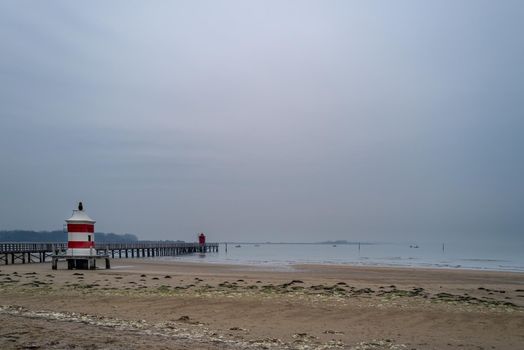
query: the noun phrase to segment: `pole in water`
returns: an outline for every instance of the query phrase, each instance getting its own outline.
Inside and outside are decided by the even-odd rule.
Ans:
[[[358,242],[358,250],[360,253],[360,242]]]
[[[227,254],[227,243],[225,243],[225,251]]]
[[[442,245],[442,250],[444,253],[445,247],[444,242]]]

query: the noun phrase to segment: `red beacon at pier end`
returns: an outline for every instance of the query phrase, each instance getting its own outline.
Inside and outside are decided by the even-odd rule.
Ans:
[[[204,233],[200,233],[198,237],[199,244],[200,246],[204,246],[206,241],[206,235],[205,237]]]

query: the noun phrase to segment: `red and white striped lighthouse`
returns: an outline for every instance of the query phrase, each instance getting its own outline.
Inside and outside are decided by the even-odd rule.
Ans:
[[[67,256],[78,257],[80,256],[85,257],[96,256],[96,251],[94,248],[94,227],[95,221],[88,216],[83,209],[82,201],[80,202],[77,210],[73,210],[73,214],[70,218],[66,220],[68,236],[68,248],[66,254]]]

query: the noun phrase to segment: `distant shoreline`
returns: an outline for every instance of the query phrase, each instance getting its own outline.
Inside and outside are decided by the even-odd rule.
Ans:
[[[251,245],[258,244],[273,245],[277,244],[286,245],[331,245],[333,244],[340,245],[368,245],[389,244],[385,242],[368,242],[338,241],[334,241],[312,242],[231,242],[218,242],[221,244],[240,244]]]

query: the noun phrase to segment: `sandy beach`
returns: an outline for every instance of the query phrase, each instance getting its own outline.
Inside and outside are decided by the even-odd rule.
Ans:
[[[524,274],[516,273],[460,270],[303,265],[284,270],[270,270],[256,267],[201,264],[135,259],[114,259],[112,270],[68,271],[63,264],[54,272],[49,264],[33,264],[0,266],[0,349],[261,349],[524,349]]]

